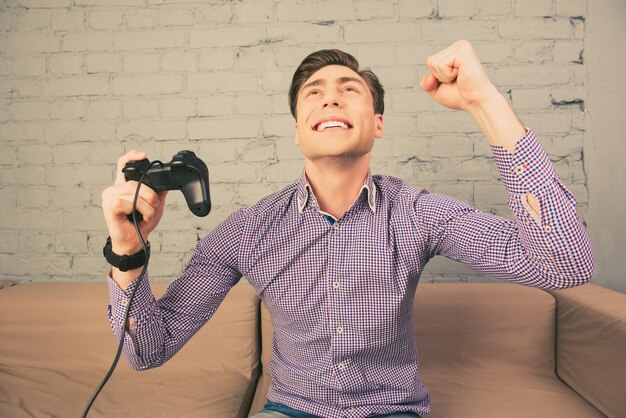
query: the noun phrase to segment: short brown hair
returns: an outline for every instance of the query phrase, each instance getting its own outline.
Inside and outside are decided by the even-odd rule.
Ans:
[[[305,81],[311,77],[315,72],[324,67],[330,65],[339,65],[347,67],[355,72],[364,79],[372,94],[374,111],[377,114],[383,114],[384,110],[384,89],[377,76],[369,69],[359,69],[359,63],[352,55],[337,49],[327,49],[317,51],[307,56],[295,71],[289,91],[289,104],[292,115],[296,117],[297,98],[301,87]]]

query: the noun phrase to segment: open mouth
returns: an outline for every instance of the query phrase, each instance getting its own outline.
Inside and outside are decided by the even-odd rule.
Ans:
[[[337,128],[344,129],[351,129],[352,125],[344,121],[340,120],[326,120],[328,121],[323,121],[314,125],[312,129],[319,132],[329,129]]]

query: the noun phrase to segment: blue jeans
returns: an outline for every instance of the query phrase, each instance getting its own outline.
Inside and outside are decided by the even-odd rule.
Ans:
[[[283,404],[268,401],[265,405],[263,410],[249,418],[321,418],[311,414],[293,409]],[[420,416],[411,412],[400,412],[396,413],[383,415],[378,415],[371,418],[420,418]]]

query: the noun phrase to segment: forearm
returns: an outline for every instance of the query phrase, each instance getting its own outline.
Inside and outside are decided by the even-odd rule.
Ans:
[[[143,265],[133,269],[125,271],[121,271],[118,267],[112,266],[110,273],[111,278],[117,283],[121,290],[126,290],[131,283],[140,275],[143,269]],[[142,250],[141,244],[139,243],[122,245],[115,242],[111,242],[111,246],[110,248],[113,253],[119,255],[130,255],[135,254]]]
[[[550,160],[532,131],[528,131],[517,143],[515,152],[511,154],[501,146],[493,145],[492,149],[504,186],[509,193],[509,205],[515,217],[515,230],[520,239],[524,252],[545,277],[552,276],[548,283],[557,287],[565,287],[578,284],[589,279],[593,266],[593,258],[591,246],[587,234],[576,213],[576,202],[574,197],[561,182]],[[531,194],[536,197],[537,205],[542,208],[541,215],[536,218],[528,208],[527,196]]]
[[[472,116],[483,132],[490,144],[501,146],[513,154],[518,140],[522,138],[526,132],[526,130],[504,96],[494,87],[492,92],[482,101],[467,108],[467,112]]]
[[[479,126],[490,144],[502,147],[513,155],[518,141],[525,135],[526,131],[522,124],[504,96],[493,86],[493,91],[484,102],[466,109]],[[527,203],[528,203],[530,215],[537,220],[541,217],[540,205],[537,197],[529,192],[525,197]]]
[[[430,232],[431,254],[444,256],[462,263],[481,273],[528,286],[544,288],[564,288],[579,285],[589,280],[593,266],[591,247],[583,227],[577,220],[572,197],[557,181],[545,185],[539,194],[552,202],[554,211],[547,211],[543,226],[530,218],[523,209],[519,194],[510,195],[509,203],[516,219],[510,220],[476,210],[465,203],[443,195],[427,195],[418,201],[415,212],[419,218],[416,223],[424,226]],[[427,208],[438,207],[434,216]]]
[[[225,240],[224,231],[231,231],[239,219],[230,216],[230,223],[224,222],[210,234],[198,243],[196,250],[186,266],[182,275],[171,284],[164,296],[157,301],[153,296],[147,274],[139,280],[133,280],[126,289],[122,289],[113,278],[109,276],[109,286],[111,297],[109,312],[109,318],[115,334],[119,339],[124,328],[123,320],[130,297],[136,285],[136,293],[130,309],[129,318],[129,329],[124,346],[124,354],[133,369],[141,370],[159,366],[173,356],[214,313],[228,292],[239,280],[242,274],[231,264],[234,260],[228,259],[226,255],[236,254],[236,247],[239,243],[238,236],[230,240]],[[219,246],[222,251],[213,251]]]
[[[145,326],[154,327],[162,319],[153,315],[159,311],[155,309],[156,302],[151,290],[150,284],[146,275],[139,280],[132,281],[123,289],[110,273],[108,279],[110,298],[109,311],[108,315],[111,326],[117,339],[121,339],[122,333],[126,333],[124,345],[124,354],[132,369],[139,370],[151,367],[142,356],[142,352],[146,352],[146,344],[143,330]],[[124,318],[129,305],[128,324],[124,324]],[[131,305],[131,296],[135,288],[137,289]],[[153,337],[149,339],[153,342],[158,339]],[[140,324],[138,336],[136,327]]]
[[[112,266],[111,273],[111,277],[117,284],[121,290],[126,290],[131,283],[139,276],[142,271],[143,267],[139,267],[135,269],[123,272],[116,268]]]

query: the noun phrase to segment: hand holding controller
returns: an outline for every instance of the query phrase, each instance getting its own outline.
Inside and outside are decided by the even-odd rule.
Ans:
[[[181,190],[191,211],[197,216],[207,216],[211,209],[208,168],[192,151],[179,151],[167,165],[159,161],[151,163],[142,151],[132,150],[118,160],[116,183],[105,189],[102,194],[104,215],[110,234],[103,249],[103,254],[112,267],[110,275],[122,290],[126,290],[135,279],[138,283],[133,289],[127,302],[123,319],[121,336],[116,357],[106,375],[90,399],[81,417],[86,418],[93,403],[115,369],[124,345],[125,330],[130,328],[129,316],[135,293],[146,274],[150,253],[150,245],[147,241],[148,234],[157,226],[163,212],[166,190]],[[131,188],[135,189],[132,208],[141,207],[148,219],[140,224],[135,221],[133,226],[123,219],[129,210]],[[142,221],[143,217],[140,212],[136,211],[127,216],[132,220]],[[126,183],[132,180],[145,184],[149,188],[144,188]],[[130,229],[134,226],[137,233],[135,239],[131,238]],[[141,249],[136,249],[140,243]]]
[[[170,162],[161,165],[157,164],[148,169],[150,162],[146,159],[128,162],[122,170],[127,181],[139,181],[146,172],[143,183],[157,192],[171,190],[181,190],[192,213],[202,217],[208,215],[211,209],[209,185],[209,174],[205,163],[201,160],[191,151],[183,150],[174,155]],[[137,219],[141,221],[142,215],[137,212]],[[132,220],[132,214],[128,217]]]

